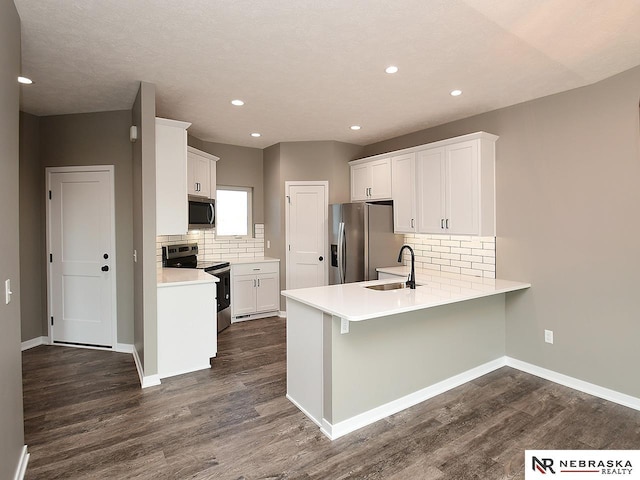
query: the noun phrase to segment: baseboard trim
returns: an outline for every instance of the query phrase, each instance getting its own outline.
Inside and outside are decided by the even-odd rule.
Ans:
[[[493,371],[505,366],[505,357],[501,357],[451,377],[393,401],[334,424],[330,423],[324,419],[322,421],[321,430],[329,439],[334,440],[363,427],[413,406]]]
[[[603,387],[547,369],[538,366],[510,357],[505,357],[506,365],[522,371],[570,388],[640,411],[640,399],[632,396]]]
[[[242,322],[271,317],[275,316],[279,316],[279,311],[275,310],[277,311],[272,311],[245,315],[238,317],[231,317],[231,324]]]
[[[286,313],[286,311],[282,311],[282,310],[278,312],[278,317],[285,318],[287,317]]]
[[[116,343],[115,350],[116,352],[133,354],[134,350],[134,345],[132,344]]]
[[[21,351],[23,351],[42,345],[47,345],[49,344],[49,340],[47,336],[43,336],[39,337],[36,337],[21,343]]]
[[[212,367],[208,362],[206,365],[201,365],[191,368],[183,369],[157,375],[160,380],[165,378],[191,373],[198,371],[209,369]]]
[[[26,471],[30,455],[27,450],[27,445],[24,445],[22,449],[18,465],[14,476],[14,480],[23,480],[25,476]]]
[[[314,423],[322,429],[323,427],[323,423],[322,423],[317,420],[305,409],[293,398],[287,393],[286,398],[292,403]],[[324,418],[322,422],[325,422]]]
[[[132,353],[138,374],[140,380],[141,388],[146,388],[159,385],[161,384],[160,377],[157,375],[153,375],[145,376],[139,356],[137,350],[134,348]]]

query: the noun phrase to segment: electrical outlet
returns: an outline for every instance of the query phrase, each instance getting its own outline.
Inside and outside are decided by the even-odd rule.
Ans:
[[[553,336],[553,331],[544,329],[544,338],[546,343],[552,344],[554,343]]]
[[[341,334],[345,334],[349,333],[349,321],[343,318],[341,320]]]

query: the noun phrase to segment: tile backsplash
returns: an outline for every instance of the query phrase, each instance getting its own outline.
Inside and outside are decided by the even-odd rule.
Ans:
[[[495,279],[496,267],[496,246],[495,237],[486,237],[416,234],[405,234],[405,242],[414,248],[416,268],[428,269]],[[160,236],[156,237],[157,257],[157,264],[160,269],[162,265],[162,245],[192,242],[199,243],[199,259],[203,261],[211,261],[223,259],[264,257],[264,224],[254,224],[254,238],[245,239],[225,238],[216,238],[213,230],[192,231],[186,235]],[[410,259],[409,254],[405,254],[405,264],[409,265]]]
[[[219,238],[215,238],[215,233],[212,229],[192,231],[185,235],[157,236],[156,241],[156,254],[158,267],[161,268],[162,264],[162,246],[184,243],[197,243],[199,248],[198,259],[202,261],[211,261],[225,259],[250,258],[264,257],[264,224],[254,224],[254,238],[242,239],[238,239],[231,237]]]
[[[414,248],[416,268],[429,269],[488,278],[496,278],[496,258],[495,237],[458,236],[450,235],[405,234],[405,243]],[[410,256],[405,253],[405,264],[410,265]]]

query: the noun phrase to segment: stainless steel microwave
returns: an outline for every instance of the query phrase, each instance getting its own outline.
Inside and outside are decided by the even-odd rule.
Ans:
[[[189,229],[211,228],[215,227],[215,200],[212,199],[208,200],[188,200]]]

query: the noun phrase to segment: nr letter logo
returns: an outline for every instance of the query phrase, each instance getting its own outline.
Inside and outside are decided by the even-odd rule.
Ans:
[[[543,458],[539,459],[533,455],[532,460],[532,468],[534,471],[536,470],[543,474],[546,474],[548,470],[550,473],[555,474],[553,467],[553,459],[547,458]]]

